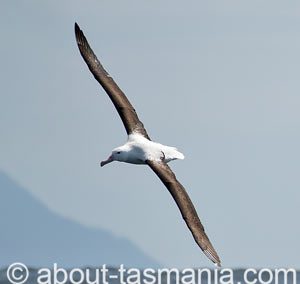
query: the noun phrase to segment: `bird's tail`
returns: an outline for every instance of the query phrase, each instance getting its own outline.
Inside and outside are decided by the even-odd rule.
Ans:
[[[170,147],[171,149],[172,155],[171,153],[172,159],[173,160],[177,159],[182,160],[186,157],[175,147]]]
[[[178,159],[182,160],[186,157],[182,154],[184,153],[182,153],[176,149],[176,154],[177,152],[176,157],[176,159]]]

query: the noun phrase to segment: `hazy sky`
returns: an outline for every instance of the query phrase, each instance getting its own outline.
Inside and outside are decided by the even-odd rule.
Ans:
[[[171,164],[179,180],[184,184],[192,199],[209,236],[220,256],[224,266],[299,266],[300,238],[299,214],[300,186],[299,172],[300,166],[300,2],[268,0],[173,1],[143,0],[115,1],[67,0],[63,1],[9,0],[0,3],[0,78],[0,168],[25,187],[55,212],[93,227],[100,227],[130,239],[151,256],[167,266],[209,266],[209,262],[198,248],[181,218],[180,213],[170,195],[151,170],[146,167],[114,163],[100,169],[99,161],[106,158],[114,147],[124,143],[126,138],[122,123],[107,96],[89,72],[78,51],[74,36],[74,22],[78,21],[98,57],[133,103],[153,140],[178,147],[187,158]]]

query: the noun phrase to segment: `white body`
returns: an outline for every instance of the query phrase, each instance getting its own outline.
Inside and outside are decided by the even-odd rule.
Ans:
[[[180,152],[174,147],[166,146],[159,143],[154,142],[147,139],[143,136],[137,133],[129,135],[127,143],[122,146],[115,148],[112,152],[111,156],[105,161],[101,162],[101,166],[102,166],[113,161],[117,161],[135,164],[145,164],[147,160],[153,160],[158,161],[163,160],[167,163],[173,160],[180,159],[184,159],[184,155]]]
[[[180,152],[174,147],[167,146],[156,142],[151,141],[147,139],[141,135],[137,134],[129,135],[127,143],[123,147],[125,146],[129,148],[129,153],[128,160],[125,162],[136,164],[144,164],[146,160],[159,160],[163,159],[167,163],[173,160],[178,159],[184,159],[184,155]]]

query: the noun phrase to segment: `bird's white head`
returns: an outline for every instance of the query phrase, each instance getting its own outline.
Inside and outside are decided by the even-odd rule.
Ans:
[[[128,158],[128,150],[126,146],[125,145],[118,147],[114,149],[113,148],[111,155],[106,159],[108,160],[101,161],[100,165],[101,165],[102,168],[105,165],[114,161],[126,162]]]

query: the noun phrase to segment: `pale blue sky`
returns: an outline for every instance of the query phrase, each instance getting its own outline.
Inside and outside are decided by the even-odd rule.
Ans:
[[[163,143],[177,146],[186,156],[185,161],[172,162],[172,167],[192,198],[208,234],[225,266],[299,266],[300,230],[298,223],[300,194],[299,190],[300,96],[300,1],[235,1],[231,0],[209,1],[91,1],[87,0],[43,1],[21,1],[2,1],[0,12],[0,74],[1,78],[0,93],[0,168],[28,189],[55,212],[90,226],[103,228],[130,239],[151,256],[167,266],[208,266],[209,262],[197,247],[185,225],[169,193],[148,168],[116,163],[100,169],[98,162],[107,157],[113,147],[125,143],[126,136],[121,122],[108,98],[91,75],[80,56],[75,42],[73,28],[75,20],[81,26],[95,52],[135,106],[151,137]]]

